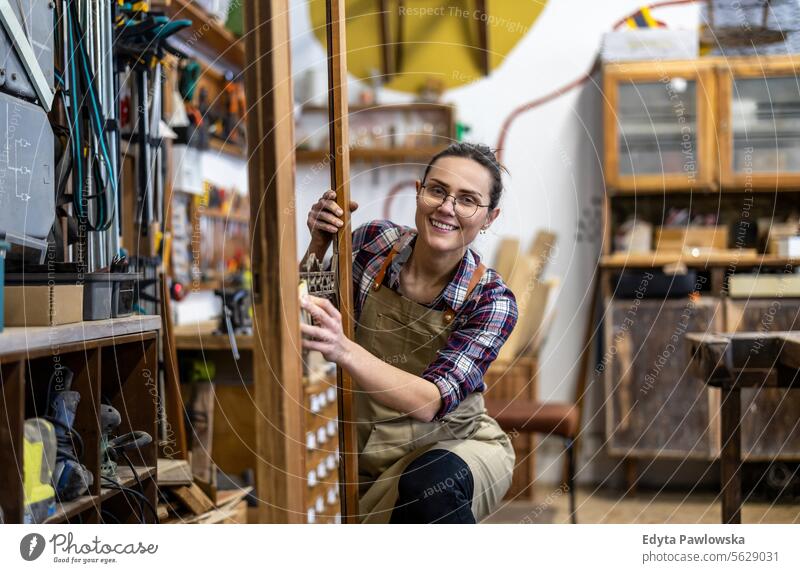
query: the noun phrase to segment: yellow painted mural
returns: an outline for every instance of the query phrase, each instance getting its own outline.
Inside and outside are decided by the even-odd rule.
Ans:
[[[388,0],[387,26],[392,63],[398,54],[398,72],[385,84],[387,88],[414,93],[431,84],[447,89],[470,83],[484,77],[481,70],[480,27],[485,25],[487,32],[490,70],[496,69],[519,41],[533,26],[548,0],[485,0],[486,13],[477,10],[478,3],[474,0]],[[367,79],[382,74],[383,62],[381,34],[382,24],[379,0],[346,0],[348,71],[358,78]],[[311,21],[316,37],[325,47],[325,0],[310,0],[309,5]],[[393,49],[399,42],[401,50]]]

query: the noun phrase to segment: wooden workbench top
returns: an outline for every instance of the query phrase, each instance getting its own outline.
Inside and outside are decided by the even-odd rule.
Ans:
[[[230,350],[230,342],[228,334],[217,333],[217,321],[202,321],[194,323],[174,326],[175,343],[177,350]],[[253,335],[236,335],[238,350],[253,350]]]
[[[7,355],[27,352],[35,353],[71,344],[100,339],[117,337],[160,330],[161,326],[161,318],[156,315],[136,315],[131,317],[92,321],[87,321],[55,326],[17,327],[6,327],[0,335],[0,355]]]

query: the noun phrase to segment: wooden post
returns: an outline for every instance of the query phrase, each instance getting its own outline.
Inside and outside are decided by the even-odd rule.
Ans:
[[[334,253],[338,291],[338,307],[342,317],[343,333],[352,340],[354,333],[354,320],[352,286],[352,255],[350,215],[348,113],[345,19],[344,0],[326,0],[326,28],[328,59],[328,91],[331,186],[336,192],[336,200],[343,213],[343,225],[334,244]],[[357,521],[358,507],[358,487],[357,448],[352,379],[346,371],[338,367],[337,377],[340,454],[339,473],[342,522],[353,523]]]
[[[732,380],[721,389],[721,399],[722,403],[720,415],[721,421],[721,433],[723,437],[722,449],[720,458],[721,470],[722,514],[722,524],[741,524],[741,454],[740,420],[741,412],[740,389],[733,385],[734,381]]]
[[[304,463],[305,443],[302,414],[303,395],[300,347],[297,250],[296,246],[294,152],[294,122],[290,60],[288,0],[245,2],[246,52],[252,60],[245,70],[249,159],[248,170],[251,211],[254,320],[253,352],[256,405],[256,427],[257,475],[260,522],[297,523],[305,520],[304,494]]]

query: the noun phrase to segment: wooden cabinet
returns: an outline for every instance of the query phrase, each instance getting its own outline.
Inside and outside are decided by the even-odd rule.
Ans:
[[[604,69],[605,178],[609,189],[623,193],[634,191],[638,193],[683,190],[712,190],[720,187],[732,190],[756,190],[795,189],[800,183],[800,86],[796,80],[798,66],[793,57],[765,57],[729,59],[708,58],[697,60],[662,62],[654,61],[607,65]]]
[[[772,388],[748,388],[741,391],[742,423],[741,434],[743,459],[753,461],[768,461],[778,457],[784,460],[800,460],[800,391]],[[745,299],[727,301],[727,332],[745,331],[762,332],[800,330],[800,299]]]
[[[0,410],[0,506],[5,523],[23,523],[24,515],[23,429],[25,420],[46,415],[51,377],[57,368],[68,367],[74,374],[71,389],[80,393],[73,430],[81,437],[77,456],[92,475],[92,484],[84,494],[68,502],[56,502],[55,512],[45,523],[156,523],[156,516],[142,507],[126,490],[132,489],[153,507],[157,505],[158,413],[161,398],[157,380],[157,337],[161,321],[158,316],[135,316],[126,318],[86,322],[47,327],[7,327],[0,336],[0,397],[4,405]],[[121,423],[111,434],[115,437],[134,431],[145,431],[154,439],[148,444],[137,447],[129,452],[132,468],[120,463],[113,476],[101,477],[101,407],[104,403],[113,405],[120,414]]]
[[[732,60],[719,68],[718,77],[719,92],[720,174],[723,186],[734,188],[773,190],[779,187],[800,185],[800,85],[797,81],[798,67],[793,58],[776,58]]]
[[[715,332],[800,330],[800,299],[724,299],[709,297],[694,303],[687,300],[643,300],[637,304],[632,300],[613,300],[605,330],[604,353],[597,367],[604,375],[606,402],[606,435],[609,452],[613,455],[635,458],[683,458],[715,459],[720,452],[719,409],[719,391],[706,385],[688,370],[689,358],[683,336],[689,332]],[[800,460],[800,392],[769,388],[742,390],[742,455],[746,461]]]
[[[638,457],[710,458],[719,450],[716,412],[718,408],[718,395],[688,370],[687,346],[684,341],[685,333],[719,330],[722,325],[722,304],[718,298],[701,299],[695,302],[687,298],[679,300],[618,299],[611,302],[605,329],[605,351],[596,368],[596,375],[604,375],[606,394],[606,433],[609,452],[615,455]]]
[[[605,130],[604,140],[605,174],[607,185],[613,189],[642,192],[659,192],[666,188],[686,190],[711,188],[714,184],[716,138],[715,133],[716,82],[714,63],[703,60],[667,62],[641,62],[609,65],[605,67],[603,81],[605,102],[604,115]]]

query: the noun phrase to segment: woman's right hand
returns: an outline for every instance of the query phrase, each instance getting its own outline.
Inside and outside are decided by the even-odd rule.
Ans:
[[[327,190],[323,195],[312,207],[308,215],[307,223],[311,236],[313,242],[328,244],[333,238],[338,231],[344,224],[341,218],[343,212],[336,202],[336,193],[331,190]],[[351,200],[350,203],[350,211],[353,212],[358,208],[358,204]]]

